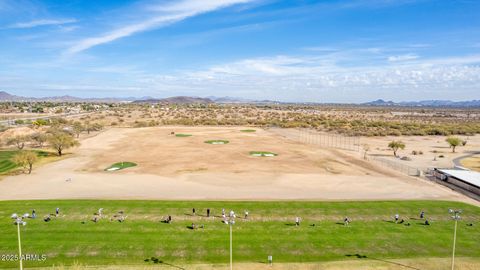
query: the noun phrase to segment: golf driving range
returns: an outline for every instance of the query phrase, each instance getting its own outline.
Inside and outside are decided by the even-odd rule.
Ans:
[[[25,267],[43,267],[55,265],[87,265],[96,266],[121,265],[148,266],[153,264],[152,257],[166,264],[178,265],[203,264],[228,264],[229,230],[228,225],[222,223],[221,208],[235,211],[237,217],[233,230],[233,255],[235,264],[249,263],[264,264],[268,255],[273,255],[274,264],[293,262],[299,263],[337,261],[381,260],[393,262],[400,258],[430,258],[433,269],[440,269],[441,264],[435,264],[436,259],[448,258],[451,252],[453,223],[448,212],[449,207],[463,209],[462,220],[458,223],[457,242],[458,262],[479,256],[478,241],[480,237],[480,208],[462,203],[438,201],[324,202],[273,202],[177,201],[47,200],[33,201],[5,201],[0,204],[0,215],[3,221],[0,225],[0,254],[17,254],[17,228],[9,218],[12,213],[29,213],[35,208],[37,219],[27,219],[27,225],[21,227],[23,250],[24,254],[46,254],[46,261],[24,261]],[[43,215],[54,212],[58,206],[61,214],[48,222],[43,221]],[[13,269],[18,267],[18,262],[2,261],[2,269]],[[127,216],[123,223],[111,219],[119,210]],[[99,208],[103,208],[101,219],[96,223],[92,221],[93,215]],[[418,216],[423,209],[431,225],[427,226]],[[397,212],[405,222],[394,224],[393,217]],[[161,221],[170,215],[172,219],[170,225]],[[301,217],[300,226],[294,226],[296,216]],[[343,220],[347,216],[351,221],[348,226],[344,225]],[[211,217],[206,216],[207,208],[211,210]],[[248,219],[243,216],[246,209],[249,213]],[[196,208],[196,215],[192,216],[192,208]],[[191,228],[192,224],[196,224],[196,229]]]

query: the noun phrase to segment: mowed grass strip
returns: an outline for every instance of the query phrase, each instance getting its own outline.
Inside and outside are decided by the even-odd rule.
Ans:
[[[193,135],[191,134],[177,134],[174,136],[179,137],[190,137]]]
[[[113,164],[104,170],[107,171],[116,171],[131,167],[133,167],[137,166],[137,164],[133,162],[130,162],[127,161],[123,162],[118,162]]]
[[[241,132],[250,133],[256,132],[256,130],[254,129],[243,129],[245,130],[240,130]]]
[[[205,141],[205,143],[210,144],[215,144],[213,145],[222,144],[227,144],[230,142],[227,140],[209,140]]]
[[[39,219],[29,220],[25,227],[21,227],[24,254],[46,254],[48,258],[45,262],[33,261],[24,262],[25,267],[80,264],[85,265],[147,265],[152,263],[143,260],[154,257],[167,263],[228,263],[229,241],[229,227],[221,222],[221,209],[236,211],[238,217],[233,229],[233,249],[235,262],[263,262],[271,254],[276,262],[311,262],[356,259],[355,254],[379,259],[435,257],[450,257],[454,224],[447,208],[461,208],[463,212],[457,234],[457,257],[480,257],[478,242],[480,238],[480,208],[457,202],[431,201],[340,202],[278,202],[140,201],[63,200],[59,201],[5,201],[0,204],[0,254],[17,254],[16,228],[9,217],[13,212],[21,214],[36,209]],[[61,207],[61,216],[47,223],[40,218],[45,214],[53,213],[56,207]],[[108,219],[122,209],[128,217],[123,224]],[[98,223],[88,221],[99,208],[104,208],[103,212],[106,217]],[[411,225],[396,224],[390,221],[396,212]],[[17,262],[0,261],[0,269],[19,267]],[[432,225],[426,227],[417,216],[422,209]],[[191,230],[186,227],[192,224],[205,225],[204,229]],[[171,214],[174,222],[168,225],[160,221]],[[302,217],[300,227],[293,226],[295,216]],[[347,215],[353,222],[348,226],[344,226],[342,220]],[[249,220],[243,219],[243,210],[249,210]],[[207,207],[215,217],[206,218]],[[197,216],[190,215],[194,206]],[[475,226],[466,226],[472,222]]]
[[[9,172],[18,167],[12,160],[13,157],[21,151],[19,150],[1,150],[0,153],[0,174],[5,174]],[[25,151],[32,151],[36,152],[38,157],[41,158],[47,157],[54,154],[45,151],[37,150],[22,150]]]

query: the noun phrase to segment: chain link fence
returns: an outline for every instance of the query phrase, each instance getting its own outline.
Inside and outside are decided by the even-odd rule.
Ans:
[[[314,130],[304,129],[293,129],[271,128],[270,130],[289,139],[308,144],[312,144],[317,145],[324,147],[334,148],[346,150],[359,152],[361,148],[360,145],[360,138],[355,136],[346,136],[338,134],[332,134],[319,132]]]
[[[423,176],[423,173],[421,169],[411,166],[403,164],[398,160],[393,160],[383,157],[368,154],[363,156],[365,154],[359,136],[348,136],[337,134],[324,133],[313,130],[305,129],[291,129],[273,128],[270,130],[289,139],[308,144],[318,145],[324,147],[360,152],[362,152],[362,157],[371,162],[384,167],[401,172],[402,173],[411,176]]]
[[[382,166],[385,167],[395,170],[407,175],[412,176],[422,176],[422,171],[418,168],[403,164],[399,163],[398,161],[392,160],[382,157],[380,157],[372,155],[367,155],[366,158],[370,161]]]

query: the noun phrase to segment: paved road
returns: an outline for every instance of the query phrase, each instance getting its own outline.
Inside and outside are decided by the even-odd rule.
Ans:
[[[69,113],[50,115],[46,115],[33,117],[23,118],[10,119],[6,120],[2,120],[0,121],[0,125],[11,126],[16,125],[15,122],[17,120],[25,120],[23,121],[29,120],[33,121],[39,119],[46,119],[63,117],[67,117],[85,115],[91,114],[99,111],[94,111],[92,112],[73,113]]]
[[[470,157],[475,155],[480,154],[480,151],[474,151],[476,152],[472,152],[466,155],[458,157],[452,160],[452,161],[454,165],[454,166],[458,166],[462,167],[461,161],[462,159]]]

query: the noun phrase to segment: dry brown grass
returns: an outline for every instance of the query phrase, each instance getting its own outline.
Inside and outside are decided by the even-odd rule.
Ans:
[[[476,156],[469,157],[462,160],[461,161],[462,166],[476,171],[480,171],[480,155],[474,155]]]

